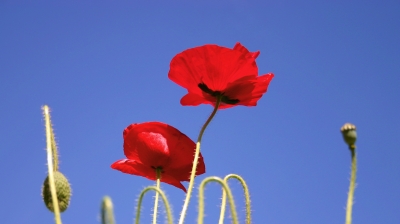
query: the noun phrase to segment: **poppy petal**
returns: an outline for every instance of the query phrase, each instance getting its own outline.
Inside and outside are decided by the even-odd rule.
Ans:
[[[156,174],[154,169],[150,168],[148,168],[142,164],[136,162],[136,161],[125,159],[121,160],[119,160],[112,164],[111,168],[118,170],[124,173],[141,176],[146,178],[150,180],[156,180]],[[163,182],[174,186],[180,189],[182,189],[186,194],[186,189],[181,183],[179,180],[170,175],[164,173],[162,174],[161,175],[161,182]]]
[[[178,169],[172,169],[167,171],[166,173],[174,173],[174,177],[181,181],[189,181],[192,168],[192,164],[190,164],[183,167],[182,167]],[[204,161],[202,157],[199,157],[198,164],[196,170],[196,176],[200,175],[205,173],[205,166]]]
[[[266,91],[273,75],[267,78],[258,75],[258,68],[255,61],[261,52],[251,52],[245,47],[237,42],[233,49],[210,44],[185,50],[177,55],[171,60],[170,69],[168,76],[172,81],[187,89],[188,93],[181,99],[181,104],[185,106],[196,106],[202,104],[210,104],[215,106],[216,98],[222,95],[223,99],[219,108],[221,109],[233,107],[238,105],[251,106],[255,106],[259,100]]]
[[[150,167],[145,166],[142,164],[136,161],[127,159],[123,159],[115,162],[111,165],[111,168],[118,170],[124,173],[140,176],[145,177],[152,180],[155,180],[155,170]]]
[[[188,137],[177,129],[173,127],[168,125],[166,128],[165,136],[168,142],[168,146],[170,151],[170,158],[167,168],[172,169],[184,167],[192,164],[194,158],[194,154],[196,146],[196,144]]]
[[[252,58],[256,59],[259,56],[260,52],[261,51],[251,52],[245,47],[241,44],[242,43],[237,42],[234,47],[234,48],[232,49],[237,50],[247,55]]]
[[[161,182],[163,182],[174,186],[178,188],[183,190],[186,193],[187,192],[185,187],[183,185],[179,180],[175,178],[175,174],[174,176],[169,175],[166,173],[162,173],[161,176]]]
[[[269,73],[258,77],[257,78],[254,88],[251,92],[252,93],[245,95],[245,93],[241,99],[241,104],[248,106],[256,106],[258,101],[263,95],[267,90],[270,82],[274,76],[274,74],[273,73]]]
[[[156,122],[148,122],[141,124],[133,124],[127,127],[124,131],[124,152],[128,159],[132,159],[151,166],[156,167],[164,166],[168,162],[169,158],[169,151],[167,141],[161,132],[163,124]]]
[[[189,92],[197,93],[199,94],[201,90],[197,87],[199,83],[204,83],[211,89],[215,91],[220,91],[224,89],[228,83],[245,76],[257,76],[257,68],[252,65],[254,59],[245,57],[242,52],[215,45],[205,45],[203,46],[189,49],[182,52],[174,57],[171,62],[168,77],[173,81],[182,87],[187,88]]]
[[[197,106],[203,103],[206,103],[206,101],[203,97],[193,93],[189,93],[182,97],[180,101],[181,105],[186,106]]]
[[[160,166],[165,167],[178,167],[187,165],[192,163],[194,155],[195,143],[188,137],[177,129],[167,124],[159,122],[145,122],[147,123],[133,124],[124,130],[124,151],[126,156],[130,159],[136,160],[144,164],[156,167]],[[163,160],[162,164],[159,160]]]
[[[196,145],[191,139],[177,129],[167,124],[159,122],[146,122],[129,125],[123,132],[124,142],[124,152],[128,159],[119,160],[112,164],[111,167],[122,172],[145,177],[151,180],[155,180],[156,176],[155,169],[159,167],[162,171],[161,181],[173,185],[187,192],[185,188],[179,181],[187,181],[190,174],[194,157],[194,153]],[[200,152],[198,167],[196,174],[199,175],[205,172],[205,166],[203,158]]]

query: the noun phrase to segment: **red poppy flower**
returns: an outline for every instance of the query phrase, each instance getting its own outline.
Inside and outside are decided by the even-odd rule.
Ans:
[[[125,129],[123,133],[124,143],[124,153],[127,159],[119,160],[112,164],[111,168],[118,170],[122,172],[145,177],[151,180],[156,180],[156,168],[162,169],[161,177],[161,181],[179,188],[186,192],[186,188],[182,185],[180,181],[189,181],[194,155],[196,145],[191,139],[177,129],[167,124],[159,122],[145,122],[147,123],[132,124]],[[196,174],[197,175],[205,173],[205,166],[202,155],[200,153]]]
[[[258,69],[255,60],[259,56],[259,51],[252,53],[238,42],[232,49],[215,45],[206,45],[189,49],[178,54],[172,59],[168,76],[174,82],[188,90],[188,92],[180,101],[183,106],[196,106],[202,104],[210,104],[215,106],[217,97],[220,96],[222,100],[219,109],[227,108],[239,105],[250,106],[256,106],[258,101],[267,90],[268,86],[274,75],[270,73],[258,77]]]

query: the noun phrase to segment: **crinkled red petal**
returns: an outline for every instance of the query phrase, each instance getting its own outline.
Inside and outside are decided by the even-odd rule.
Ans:
[[[182,189],[184,188],[179,181],[186,181],[190,175],[196,145],[191,139],[177,129],[167,124],[159,122],[145,122],[147,123],[133,124],[125,129],[123,134],[124,140],[124,152],[128,159],[118,161],[113,164],[112,168],[128,173],[145,177],[149,179],[155,180],[155,173],[154,168],[158,167],[162,168],[165,181],[163,181]],[[205,172],[205,164],[202,156],[200,153],[198,167],[196,174],[199,175]]]
[[[198,84],[205,84],[211,90],[215,92],[219,91],[231,100],[240,100],[235,104],[231,104],[221,103],[220,109],[228,108],[239,105],[250,106],[255,106],[259,100],[266,91],[273,75],[268,73],[268,79],[263,76],[258,76],[258,69],[255,60],[261,52],[251,52],[245,47],[237,42],[233,49],[222,47],[215,45],[206,45],[189,49],[178,54],[172,59],[168,76],[173,81],[189,91],[181,100],[181,104],[185,106],[196,106],[202,104],[211,104],[215,107],[216,97],[204,92],[199,88]]]
[[[186,193],[187,192],[186,189],[179,180],[174,177],[176,176],[172,176],[167,173],[162,173],[161,176],[161,182],[163,182],[174,186],[178,188],[183,190]]]
[[[156,175],[155,170],[142,164],[132,160],[127,159],[123,159],[115,162],[111,165],[111,168],[118,170],[124,173],[140,176],[144,177],[150,180],[156,180]],[[182,184],[179,179],[178,180],[175,176],[164,173],[162,173],[161,176],[161,182],[163,182],[174,186],[186,192],[186,189]]]
[[[147,123],[133,124],[127,127],[124,131],[124,152],[128,159],[132,159],[140,162],[147,165],[156,167],[163,166],[168,163],[170,157],[170,153],[166,137],[167,134],[166,129],[168,125],[164,124],[160,122],[145,122]]]
[[[182,97],[180,101],[181,105],[186,106],[197,106],[201,104],[207,103],[207,101],[202,95],[198,95],[193,93],[188,93]]]
[[[124,150],[125,154],[129,159],[133,159],[147,165],[157,165],[155,164],[149,164],[152,162],[146,160],[147,164],[143,160],[143,156],[149,156],[143,153],[147,153],[151,156],[155,156],[157,158],[159,153],[169,158],[168,162],[171,165],[165,164],[162,166],[175,166],[177,167],[191,163],[195,146],[194,142],[184,134],[177,129],[167,124],[159,122],[145,122],[147,123],[133,124],[127,127],[124,132]]]
[[[243,94],[243,98],[242,96],[240,99],[239,105],[250,106],[256,106],[258,101],[268,89],[269,84],[272,79],[274,76],[274,74],[270,73],[257,77],[257,79],[254,88],[251,92],[250,94]]]
[[[191,93],[196,93],[197,95],[201,95],[201,91],[198,86],[199,83],[204,83],[211,89],[215,91],[223,91],[229,83],[246,76],[257,76],[258,72],[257,67],[253,65],[254,58],[248,57],[240,51],[214,45],[206,45],[186,50],[181,53],[176,55],[172,60],[170,66],[170,70],[168,75],[171,80],[185,88]]]
[[[155,180],[156,174],[155,175],[155,170],[148,166],[146,166],[136,161],[127,159],[123,159],[115,162],[111,165],[111,168],[118,170],[124,173],[140,176],[145,177],[152,180]]]
[[[234,47],[234,48],[232,49],[237,50],[245,54],[249,57],[256,59],[259,56],[260,52],[261,51],[251,52],[245,47],[241,44],[242,43],[237,42]]]
[[[174,173],[174,177],[179,180],[182,181],[189,181],[192,168],[192,164],[189,164],[188,166],[182,167],[178,169],[170,169],[165,172],[168,173]],[[196,176],[200,175],[205,173],[205,166],[204,162],[203,157],[199,157],[198,164],[196,170]]]

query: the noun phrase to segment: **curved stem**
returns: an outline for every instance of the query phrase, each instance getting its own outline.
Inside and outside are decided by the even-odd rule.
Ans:
[[[220,95],[217,99],[216,104],[213,111],[205,123],[200,131],[197,141],[196,146],[195,154],[192,168],[191,173],[189,185],[186,196],[183,208],[182,209],[179,224],[183,224],[186,214],[191,196],[192,191],[194,184],[194,179],[196,172],[200,150],[200,148],[201,140],[205,130],[217,112],[222,98]]]
[[[46,136],[47,148],[46,146],[47,156],[47,162],[48,168],[49,182],[52,199],[53,206],[56,224],[61,224],[60,210],[59,207],[54,178],[54,170],[55,172],[53,165],[54,158],[52,145],[54,140],[54,135],[52,131],[51,124],[49,108],[46,104],[42,109],[43,111],[45,120]]]
[[[247,184],[246,183],[242,177],[236,174],[230,174],[226,176],[225,175],[224,181],[227,185],[228,180],[234,178],[232,179],[237,179],[241,184],[243,188],[245,196],[246,210],[246,224],[251,224],[251,205],[250,196]],[[223,191],[220,216],[219,223],[219,224],[223,224],[224,223],[224,219],[226,206],[226,195],[225,191]]]
[[[115,222],[113,211],[113,206],[111,198],[108,196],[104,196],[103,199],[101,207],[101,218],[102,224],[114,224]]]
[[[356,153],[355,151],[356,149],[355,145],[350,145],[351,157],[351,174],[349,190],[347,203],[346,214],[346,224],[351,224],[352,222],[352,209],[354,198],[355,187],[356,177],[357,166]]]
[[[206,184],[210,182],[215,182],[219,183],[222,187],[223,188],[222,190],[227,194],[230,206],[232,218],[232,220],[234,224],[238,224],[238,220],[235,203],[230,189],[228,185],[227,185],[225,181],[218,177],[206,177],[201,183],[199,189],[199,209],[198,220],[198,224],[203,224],[204,214],[204,189]]]
[[[157,222],[158,203],[159,199],[159,194],[157,190],[155,197],[154,209],[153,218],[153,224],[156,224]],[[160,189],[161,170],[160,168],[156,168],[156,185],[157,189]]]
[[[167,198],[164,192],[156,187],[152,186],[148,186],[150,187],[146,187],[140,194],[138,202],[136,215],[136,219],[135,223],[138,224],[139,224],[140,218],[141,205],[143,200],[144,195],[148,192],[148,191],[153,190],[160,194],[166,209],[168,224],[173,224],[173,220],[171,211],[169,203]]]
[[[216,105],[215,105],[214,109],[205,123],[200,131],[197,141],[197,142],[201,142],[202,137],[204,133],[204,132],[208,125],[211,121],[217,112],[220,104],[221,102],[222,96],[218,96],[220,97],[217,97]]]

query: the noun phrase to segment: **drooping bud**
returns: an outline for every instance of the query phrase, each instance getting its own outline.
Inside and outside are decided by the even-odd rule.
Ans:
[[[61,172],[57,171],[54,174],[56,193],[58,201],[60,212],[63,212],[68,208],[71,196],[71,188],[69,183],[67,179]],[[54,213],[54,210],[52,198],[49,182],[49,176],[47,176],[43,184],[42,189],[42,195],[44,202],[46,206],[50,211]]]
[[[354,146],[354,145],[356,141],[357,137],[356,128],[356,126],[350,123],[347,123],[342,126],[341,130],[344,140],[351,148],[356,146]]]

